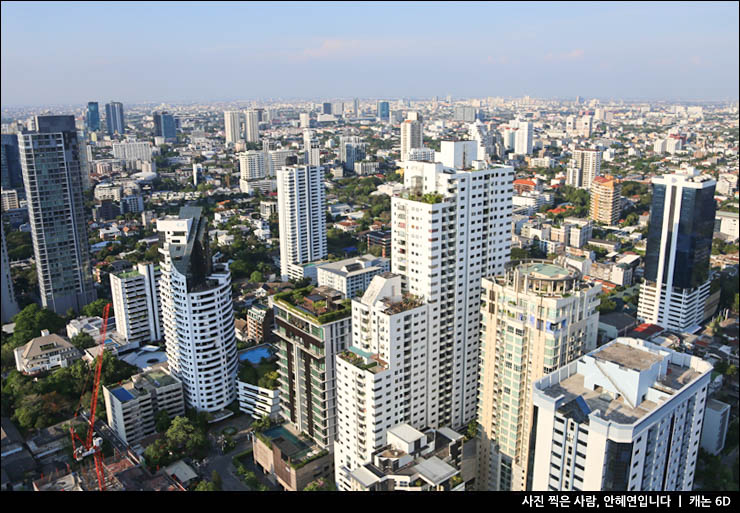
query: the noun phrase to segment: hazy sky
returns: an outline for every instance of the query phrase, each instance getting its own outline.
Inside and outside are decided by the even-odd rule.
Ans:
[[[112,2],[2,2],[1,9],[1,89],[3,106],[56,104],[117,100],[123,103],[304,97],[308,98],[474,96],[597,97],[700,100],[738,99],[738,2],[582,3],[488,3],[474,2],[352,3]]]

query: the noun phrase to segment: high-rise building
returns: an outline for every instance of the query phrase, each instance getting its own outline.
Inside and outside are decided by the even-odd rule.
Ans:
[[[19,146],[17,134],[7,134],[3,133],[1,137],[0,170],[0,186],[3,188],[24,189],[23,177],[20,160]]]
[[[332,114],[332,104],[329,102],[324,102],[322,105],[322,114]]]
[[[106,120],[107,132],[110,137],[116,134],[123,135],[125,130],[123,105],[119,102],[111,102],[105,105],[106,111]]]
[[[420,121],[412,120],[407,120],[401,123],[401,161],[406,161],[412,148],[423,148],[422,125]]]
[[[242,140],[241,133],[241,129],[242,111],[224,111],[225,131],[225,139],[227,144],[229,143],[234,144]]]
[[[311,124],[311,122],[310,113],[306,112],[302,112],[299,114],[300,128],[306,129],[310,128]]]
[[[310,167],[320,166],[320,148],[319,141],[313,130],[304,130],[303,133],[304,143],[305,161]]]
[[[83,180],[74,115],[35,116],[37,131],[18,134],[18,138],[33,244],[42,306],[64,316],[70,308],[79,313],[82,307],[96,299],[96,292],[93,284],[83,197]]]
[[[239,160],[240,180],[250,180],[264,178],[267,173],[267,168],[265,156],[265,152],[261,151],[251,150],[252,151],[244,152],[239,154]]]
[[[326,196],[322,169],[317,167],[295,166],[285,166],[277,170],[278,208],[281,274],[283,280],[303,278],[303,271],[300,264],[321,260],[327,256],[326,223]]]
[[[388,101],[378,101],[376,109],[377,113],[377,117],[378,121],[383,122],[388,122],[390,119],[390,110]]]
[[[160,267],[150,263],[139,263],[136,269],[110,275],[111,290],[113,307],[115,314],[116,332],[128,342],[143,344],[163,339],[159,282],[161,276]]]
[[[346,349],[349,344],[351,333],[351,307],[348,299],[342,299],[340,293],[327,287],[308,288],[289,291],[270,296],[269,303],[274,310],[275,332],[278,337],[278,365],[281,415],[294,426],[297,431],[305,434],[323,448],[332,449],[336,435],[336,388],[335,355]]]
[[[148,162],[152,161],[153,148],[151,142],[131,142],[113,143],[112,146],[114,158],[123,160],[127,166],[129,166],[137,161]]]
[[[523,491],[529,488],[531,465],[531,434],[537,423],[531,400],[531,383],[596,347],[598,331],[598,311],[600,285],[583,282],[579,270],[543,261],[511,262],[502,275],[483,279],[483,299],[481,303],[481,356],[478,419],[479,426],[478,475],[476,480],[479,490],[506,491]]]
[[[503,272],[510,250],[510,233],[513,169],[502,166],[487,168],[482,162],[475,160],[475,142],[441,142],[441,162],[407,162],[404,174],[405,194],[392,197],[392,272],[403,275],[406,291],[430,303],[430,320],[427,327],[432,353],[427,375],[433,385],[429,393],[429,427],[449,425],[454,429],[465,425],[475,417],[477,392],[481,278]],[[457,156],[468,148],[466,143],[470,143],[471,155]]]
[[[519,121],[516,123],[517,127],[515,134],[514,149],[514,153],[518,155],[529,155],[532,153],[533,139],[533,129],[532,122],[528,121]]]
[[[2,280],[0,293],[1,303],[0,319],[3,324],[10,323],[13,317],[20,311],[15,296],[11,275],[6,243],[2,223],[0,223],[1,253],[0,265],[1,265]]]
[[[714,199],[716,181],[709,176],[701,175],[693,168],[683,168],[679,173],[652,178],[653,195],[647,240],[644,281],[641,286],[638,308],[638,319],[682,332],[695,332],[705,317],[705,308],[710,289],[710,260],[716,205]]]
[[[0,194],[2,199],[2,211],[4,212],[8,210],[20,208],[20,204],[18,198],[18,192],[14,189],[2,189]]]
[[[566,185],[579,188],[590,189],[593,179],[600,174],[602,158],[602,151],[595,149],[575,149],[572,157],[568,163],[567,172]]]
[[[98,102],[88,102],[87,106],[86,117],[86,126],[88,130],[93,131],[98,131],[100,128],[100,121],[99,106]]]
[[[258,118],[259,114],[258,110],[253,109],[249,109],[244,112],[245,122],[245,140],[248,142],[259,142],[260,138],[259,133],[259,122]]]
[[[162,256],[161,266],[160,293],[162,318],[168,363],[173,375],[183,383],[186,406],[202,411],[219,411],[236,399],[235,381],[238,362],[236,346],[230,272],[227,265],[213,262],[209,246],[207,221],[199,207],[181,207],[178,217],[157,220],[157,227],[162,243],[159,251]]]
[[[356,97],[353,101],[353,109],[355,117],[359,117],[360,113],[359,105],[359,101]]]
[[[533,474],[532,491],[604,491],[608,492],[691,491],[693,486],[707,392],[712,365],[697,357],[634,338],[618,338],[537,381],[533,380],[533,401],[536,413],[536,441],[532,446]]]
[[[355,136],[348,136],[342,135],[340,139],[339,147],[340,151],[340,159],[345,170],[349,170],[354,171],[354,163],[362,160],[366,157],[365,150],[366,146],[361,137]]]
[[[176,128],[174,116],[166,112],[156,112],[153,114],[154,124],[154,137],[163,137],[167,142],[176,140]]]
[[[273,178],[276,176],[277,170],[284,166],[297,163],[297,156],[295,150],[279,149],[274,149],[265,152],[266,172],[267,176]]]
[[[461,121],[471,123],[476,120],[476,108],[472,106],[461,105],[457,105],[454,109],[453,119],[457,121]]]
[[[607,177],[597,176],[593,178],[591,185],[590,206],[590,218],[595,221],[603,223],[607,225],[614,226],[618,224],[621,213],[621,184],[618,184],[612,176]]]
[[[428,330],[430,305],[419,298],[403,293],[402,286],[403,276],[385,273],[374,277],[364,295],[352,301],[352,344],[346,351],[339,354],[336,360],[337,421],[337,436],[335,446],[335,476],[340,490],[351,490],[350,474],[362,465],[371,461],[372,452],[387,443],[387,429],[406,421],[413,426],[431,426],[429,415],[431,411],[430,398],[433,386],[430,372],[431,356],[437,352]]]

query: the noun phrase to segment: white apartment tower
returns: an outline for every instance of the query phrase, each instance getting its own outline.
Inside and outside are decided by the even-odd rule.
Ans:
[[[480,388],[478,414],[479,434],[477,486],[479,490],[506,491],[522,491],[529,489],[531,444],[530,435],[536,424],[531,399],[532,382],[596,348],[598,329],[598,305],[601,286],[583,282],[578,270],[548,262],[531,260],[511,263],[504,274],[483,280],[483,298],[481,302],[481,345]]]
[[[224,111],[225,129],[225,139],[227,144],[234,144],[242,140],[241,133],[241,128],[242,112],[238,111]]]
[[[247,142],[259,142],[260,139],[259,134],[258,111],[253,109],[249,109],[244,112],[245,120],[245,138]]]
[[[405,191],[392,199],[392,272],[403,275],[405,291],[426,301],[430,306],[430,317],[427,328],[432,353],[427,378],[430,382],[428,427],[448,426],[454,429],[463,426],[475,417],[477,392],[481,278],[502,273],[510,252],[510,229],[513,191],[513,168],[506,166],[487,168],[476,158],[474,141],[454,142],[443,141],[439,155],[443,160],[437,163],[407,162],[404,174]]]
[[[124,337],[127,342],[143,344],[150,342],[161,340],[163,337],[159,288],[159,281],[161,276],[160,267],[150,263],[139,263],[136,269],[116,274],[110,274],[110,279],[113,307],[115,314],[116,330],[118,334]]]
[[[607,492],[692,491],[712,364],[697,357],[633,338],[618,338],[534,383],[533,400],[537,413],[536,440],[533,453],[534,467],[532,491],[603,491]]]
[[[240,180],[246,181],[251,180],[264,178],[267,174],[267,168],[265,152],[261,151],[250,150],[252,151],[243,152],[238,155],[239,159]]]
[[[645,278],[641,285],[637,316],[643,321],[683,332],[696,332],[703,320],[706,302],[710,292],[710,258],[716,207],[714,197],[716,182],[711,176],[701,175],[693,168],[684,168],[679,173],[652,178],[653,194],[645,260]]]
[[[519,120],[516,124],[517,128],[515,134],[514,149],[514,153],[518,155],[529,155],[532,153],[533,139],[533,127],[532,122]]]
[[[311,130],[304,130],[303,133],[305,158],[305,162],[312,167],[320,166],[320,150],[319,141],[315,134],[315,131]]]
[[[433,385],[429,377],[433,342],[428,333],[429,306],[418,298],[402,291],[402,276],[389,273],[375,276],[364,296],[352,300],[352,346],[336,357],[337,423],[337,435],[335,443],[335,477],[339,490],[351,490],[350,473],[371,460],[373,452],[387,443],[386,434],[391,427],[405,422],[415,426],[426,426],[430,424],[429,414],[432,409],[430,392]]]
[[[304,276],[300,264],[321,260],[327,256],[326,225],[326,201],[322,170],[318,167],[302,166],[285,166],[277,171],[278,209],[281,269],[282,280],[287,280],[291,278],[300,279]]]
[[[408,119],[401,123],[401,161],[404,161],[408,160],[410,149],[423,147],[422,126],[421,121]]]
[[[164,243],[159,250],[162,256],[160,288],[163,326],[169,367],[173,375],[182,382],[186,405],[201,411],[218,411],[230,404],[236,397],[235,378],[238,364],[234,326],[233,305],[231,295],[231,275],[226,265],[213,263],[208,242],[207,220],[199,207],[182,207],[178,217],[157,220],[157,229]]]
[[[566,185],[579,188],[590,189],[593,179],[600,174],[602,158],[602,151],[595,149],[575,149],[571,159],[568,163]]]

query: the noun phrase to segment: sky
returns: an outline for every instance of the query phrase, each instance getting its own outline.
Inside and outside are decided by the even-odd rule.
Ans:
[[[254,100],[265,99],[404,98],[504,96],[508,97],[634,99],[704,101],[738,100],[738,2],[407,2],[110,2],[27,2],[3,1],[0,7],[0,86],[3,107],[81,104],[90,101],[136,103]]]

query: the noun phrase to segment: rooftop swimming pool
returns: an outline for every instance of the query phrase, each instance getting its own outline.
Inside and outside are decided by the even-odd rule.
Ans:
[[[262,358],[269,358],[273,355],[273,351],[270,345],[266,345],[261,346],[246,350],[239,354],[239,361],[241,362],[248,361],[253,364],[258,364]]]

